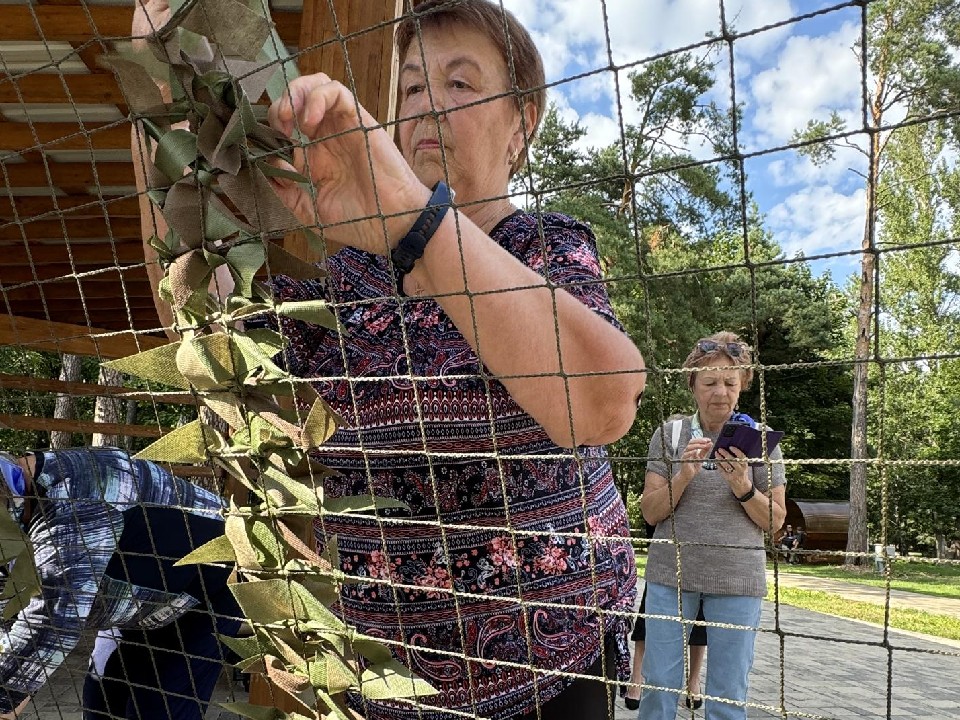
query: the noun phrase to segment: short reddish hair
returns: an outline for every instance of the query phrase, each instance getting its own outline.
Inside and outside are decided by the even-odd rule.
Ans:
[[[752,356],[749,346],[735,333],[727,331],[721,331],[697,341],[690,353],[682,364],[682,368],[745,366],[740,370],[742,390],[749,388],[753,378]],[[727,344],[735,344],[741,346],[741,351],[737,357],[733,357],[727,349]],[[719,345],[716,349],[706,352],[700,346],[703,341],[711,341]],[[695,382],[696,372],[688,372],[688,386],[692,390]]]
[[[534,127],[524,127],[527,143],[532,142],[546,110],[546,80],[542,58],[530,34],[514,15],[498,3],[487,0],[426,0],[416,4],[412,13],[406,15],[397,26],[395,40],[399,56],[402,60],[417,37],[418,30],[443,27],[455,24],[478,31],[489,39],[498,50],[508,70],[513,67],[518,104],[521,114],[527,101],[532,103],[536,113]],[[526,160],[524,152],[511,169],[511,176],[521,168]]]

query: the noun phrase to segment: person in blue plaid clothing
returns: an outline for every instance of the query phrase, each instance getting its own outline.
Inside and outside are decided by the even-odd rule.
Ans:
[[[0,453],[0,495],[33,543],[42,592],[0,629],[0,718],[14,718],[87,633],[99,632],[97,650],[117,645],[114,652],[95,653],[84,688],[83,709],[85,718],[201,719],[228,654],[216,635],[236,636],[240,627],[240,611],[227,585],[230,568],[196,565],[173,567],[178,559],[224,532],[223,501],[218,495],[175,476],[157,464],[131,458],[125,451],[112,448],[78,448],[63,450],[39,450],[18,458]]]

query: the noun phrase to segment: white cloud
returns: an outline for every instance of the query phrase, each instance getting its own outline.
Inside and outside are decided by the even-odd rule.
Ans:
[[[721,30],[718,0],[646,0],[640,4],[635,0],[563,0],[504,0],[504,4],[535,35],[549,69],[548,78],[563,78],[563,49],[567,48],[567,60],[571,49],[589,49],[592,69],[608,65],[607,36],[615,64],[633,63],[658,53],[705,42],[708,32],[718,36]],[[737,32],[745,32],[779,22],[795,14],[791,0],[732,0],[726,3],[727,21]],[[751,57],[761,55],[781,42],[790,27],[779,27],[737,42],[738,50]]]
[[[814,185],[827,184],[835,186],[862,183],[862,175],[866,173],[867,158],[857,150],[849,147],[837,147],[833,158],[820,165],[814,164],[809,158],[792,151],[779,154],[767,164],[766,172],[772,180],[775,187],[784,188],[802,185]]]
[[[945,259],[944,264],[945,271],[955,274],[960,274],[960,250],[951,250]]]
[[[598,147],[619,134],[609,134],[609,124],[599,120],[599,114],[607,115],[618,125],[618,112],[629,125],[639,120],[640,111],[630,99],[627,72],[621,73],[619,99],[616,94],[608,53],[608,42],[613,62],[619,66],[637,67],[636,63],[660,53],[705,42],[708,33],[718,36],[721,26],[718,0],[615,0],[503,0],[504,5],[531,31],[543,57],[548,83],[561,83],[552,89],[551,96],[556,102],[563,95],[568,106],[578,108],[591,135],[590,143]],[[796,12],[792,0],[728,0],[725,7],[727,22],[739,34],[790,19]],[[735,42],[739,73],[750,72],[744,58],[758,59],[780,45],[792,29],[787,24]],[[729,104],[725,45],[719,45],[714,60],[718,62],[716,91],[707,94],[723,107]],[[560,82],[569,77],[593,72],[568,84]],[[701,56],[710,51],[704,47],[693,51]],[[695,147],[698,156],[705,152]]]
[[[756,74],[752,79],[746,111],[751,117],[755,135],[752,144],[759,147],[787,143],[795,130],[803,128],[810,119],[828,119],[832,111],[836,111],[853,127],[860,126],[861,88],[861,72],[852,48],[860,32],[859,25],[846,21],[834,32],[820,36],[793,36],[788,39],[775,65]]]
[[[859,249],[863,237],[866,194],[862,187],[847,195],[837,192],[833,187],[823,185],[807,187],[791,195],[767,213],[766,224],[789,258],[800,252],[807,256],[833,252],[841,252]]]
[[[636,123],[640,111],[630,99],[627,72],[654,55],[705,42],[708,33],[720,34],[719,2],[708,0],[502,0],[531,31],[544,58],[548,82],[556,83],[575,75],[587,76],[551,87],[550,96],[566,122],[579,121],[588,132],[580,148],[607,146],[620,138],[619,112],[627,124]],[[860,71],[852,50],[861,30],[850,14],[837,13],[833,20],[785,24],[734,42],[738,101],[746,104],[741,146],[750,151],[788,143],[794,130],[802,128],[809,119],[826,119],[835,110],[855,128],[860,125]],[[835,159],[819,167],[792,150],[748,161],[751,189],[760,204],[770,209],[765,222],[789,256],[802,251],[807,256],[860,249],[866,193],[855,171],[863,172],[863,158],[853,149],[838,148]],[[788,20],[811,7],[809,3],[790,0],[726,0],[727,23],[740,34]],[[729,103],[726,45],[718,46],[716,84],[707,97],[725,108]],[[619,78],[621,97],[617,99],[608,54],[608,40],[614,66],[628,65]],[[829,262],[834,268],[855,264],[857,256]],[[703,159],[709,156],[707,148],[690,147],[694,156]],[[692,51],[701,56],[709,51],[705,47]]]
[[[589,113],[580,119],[584,127],[588,129],[588,134],[584,139],[585,146],[590,147],[603,148],[620,141],[620,125],[615,119],[594,113]]]
[[[561,120],[567,123],[579,122],[583,128],[587,130],[586,134],[577,144],[577,149],[585,152],[591,148],[602,148],[620,140],[620,127],[618,122],[613,118],[595,113],[586,113],[582,115],[575,109],[566,95],[558,92],[554,89],[548,94],[548,101],[553,103],[556,107]]]

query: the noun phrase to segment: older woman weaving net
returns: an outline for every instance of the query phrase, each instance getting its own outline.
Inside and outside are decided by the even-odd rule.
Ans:
[[[343,571],[353,580],[344,587],[338,610],[361,631],[390,641],[397,656],[440,692],[413,705],[390,701],[354,703],[367,718],[535,717],[594,718],[610,715],[616,680],[628,676],[627,628],[635,596],[635,570],[625,513],[603,446],[629,430],[645,382],[643,359],[614,316],[603,285],[593,235],[588,227],[562,214],[535,215],[516,209],[507,192],[545,108],[543,62],[526,30],[501,5],[481,0],[427,2],[397,27],[400,68],[399,148],[340,81],[321,74],[299,78],[269,111],[270,124],[288,135],[298,130],[308,141],[295,157],[295,168],[311,179],[312,190],[294,183],[278,183],[280,197],[305,225],[321,227],[329,250],[324,283],[274,277],[273,288],[278,300],[329,299],[338,316],[343,334],[297,321],[281,321],[287,366],[313,384],[345,421],[322,451],[322,462],[337,472],[323,482],[327,496],[379,494],[401,500],[410,510],[381,512],[378,517],[324,517],[318,540],[336,534]]]

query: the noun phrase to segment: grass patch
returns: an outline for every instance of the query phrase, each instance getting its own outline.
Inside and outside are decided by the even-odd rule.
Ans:
[[[864,621],[880,625],[884,624],[884,607],[871,603],[847,600],[836,595],[818,591],[812,591],[780,586],[779,596],[780,603],[830,615]],[[948,616],[938,615],[910,609],[890,608],[889,627],[954,640],[960,640],[960,619]],[[774,601],[772,585],[766,599]]]
[[[960,599],[960,566],[919,562],[901,559],[892,562],[890,588],[934,596],[955,599]],[[874,572],[872,566],[851,568],[841,565],[781,565],[779,572],[840,580],[857,584],[885,588],[886,578]],[[772,569],[772,563],[768,563],[768,568]]]

